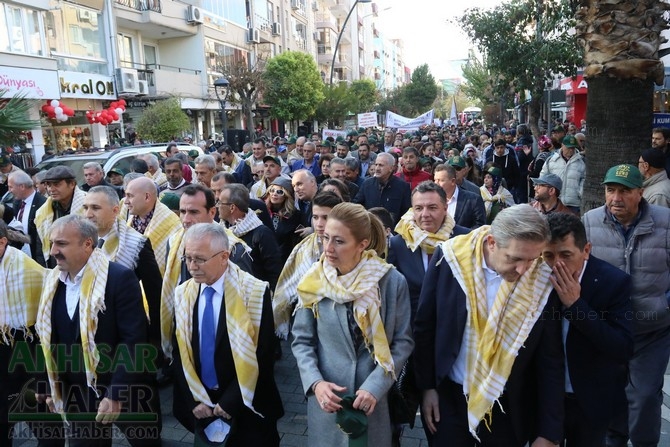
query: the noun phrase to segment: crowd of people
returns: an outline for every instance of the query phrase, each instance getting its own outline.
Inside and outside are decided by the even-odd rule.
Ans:
[[[0,356],[7,367],[0,370],[0,439],[11,441],[14,421],[26,421],[41,446],[110,446],[115,425],[133,447],[161,445],[162,420],[159,387],[172,384],[174,417],[194,435],[195,445],[278,446],[283,407],[274,376],[274,363],[281,355],[294,355],[306,401],[309,446],[401,446],[403,429],[419,411],[430,446],[598,446],[657,446],[660,435],[663,379],[670,355],[670,179],[670,132],[654,128],[651,148],[641,152],[637,165],[613,165],[603,179],[603,206],[581,214],[587,137],[567,123],[536,139],[524,124],[510,130],[429,126],[408,134],[359,128],[343,138],[322,140],[314,135],[248,142],[239,153],[226,144],[207,145],[191,159],[172,143],[164,153],[139,156],[129,174],[90,163],[83,166],[84,184],[77,185],[77,173],[64,164],[42,172],[25,172],[0,155],[0,192],[4,205],[0,222]],[[281,352],[281,339],[290,340],[291,353]]]

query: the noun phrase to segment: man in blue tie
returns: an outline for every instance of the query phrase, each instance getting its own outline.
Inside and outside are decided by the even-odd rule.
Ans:
[[[176,377],[174,390],[175,416],[188,429],[195,432],[197,437],[205,436],[204,429],[218,419],[232,426],[226,446],[278,446],[280,441],[275,422],[283,415],[283,408],[273,375],[274,357],[274,325],[268,284],[246,273],[229,261],[228,237],[222,226],[212,223],[199,223],[190,227],[184,235],[184,261],[192,278],[179,286],[175,293],[176,336],[178,348],[173,351],[176,362]]]

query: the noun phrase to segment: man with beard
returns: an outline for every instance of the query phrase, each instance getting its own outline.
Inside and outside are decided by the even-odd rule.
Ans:
[[[191,184],[191,183],[185,180],[183,176],[183,166],[182,161],[177,158],[172,158],[172,157],[165,160],[164,165],[167,182],[165,186],[160,192],[172,193],[180,196],[183,192],[184,188]]]
[[[419,164],[419,153],[414,147],[408,147],[403,150],[402,161],[402,171],[395,174],[395,176],[409,184],[412,191],[420,183],[427,180],[432,180],[432,176],[429,173],[422,170]]]

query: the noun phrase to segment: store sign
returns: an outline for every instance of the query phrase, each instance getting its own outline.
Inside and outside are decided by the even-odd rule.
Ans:
[[[117,98],[112,77],[95,74],[64,71],[59,71],[60,91],[61,97],[66,98],[99,99],[107,99],[116,100]]]
[[[24,95],[28,99],[56,99],[60,98],[57,72],[54,70],[42,70],[0,66],[0,90],[4,90],[3,98],[10,98],[16,95]]]

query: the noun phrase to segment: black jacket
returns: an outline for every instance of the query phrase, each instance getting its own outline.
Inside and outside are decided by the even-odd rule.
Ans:
[[[366,178],[352,202],[362,204],[367,210],[374,207],[382,207],[386,209],[391,213],[393,220],[393,227],[397,224],[404,213],[408,211],[411,206],[411,192],[409,184],[392,175],[384,186],[382,187],[377,177]]]

